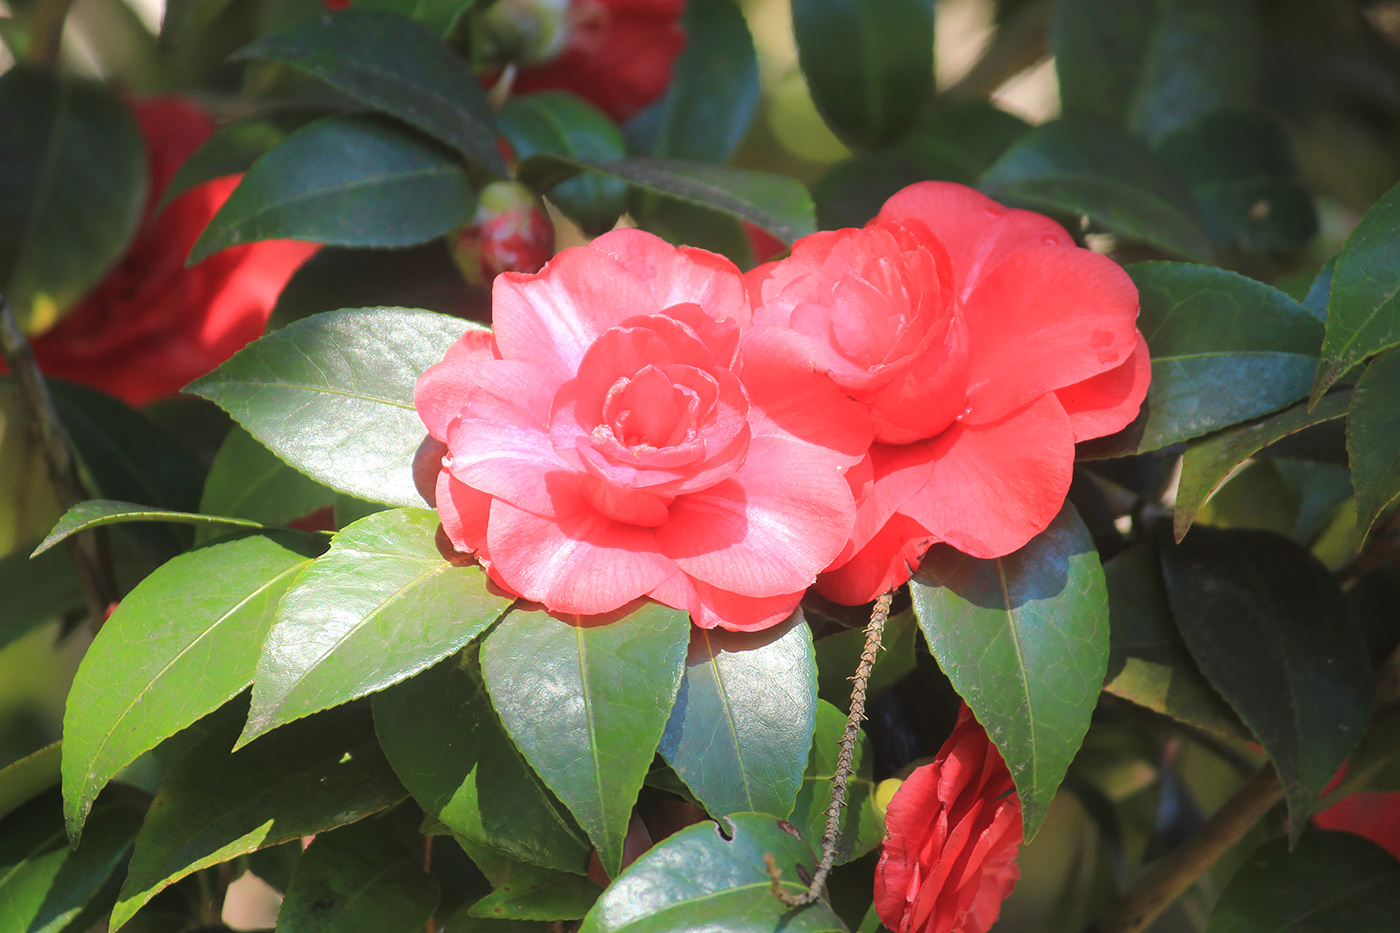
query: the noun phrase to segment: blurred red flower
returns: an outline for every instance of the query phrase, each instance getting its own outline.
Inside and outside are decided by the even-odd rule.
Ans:
[[[236,185],[239,177],[220,178],[183,193],[157,214],[154,209],[181,163],[213,134],[212,122],[198,107],[182,99],[164,96],[132,104],[146,141],[151,177],[146,214],[125,256],[106,278],[60,321],[31,342],[41,369],[47,374],[97,387],[136,405],[178,392],[184,385],[214,368],[261,333],[280,291],[297,268],[318,248],[315,244],[287,241],[264,241],[229,248],[188,269],[183,264],[196,239]]]
[[[860,604],[908,580],[930,543],[940,541],[979,558],[998,557],[1016,550],[1045,528],[1062,507],[1070,482],[1076,442],[1118,431],[1136,416],[1150,375],[1147,347],[1136,327],[1137,292],[1129,276],[1109,258],[1079,247],[1058,224],[1038,214],[1003,207],[972,189],[951,183],[924,182],[898,192],[865,228],[816,233],[799,241],[788,258],[748,273],[756,325],[784,333],[791,354],[825,373],[872,414],[876,441],[860,467],[849,473],[859,510],[849,545],[817,583],[820,592],[841,603]]]
[[[1400,860],[1400,792],[1357,792],[1349,795],[1314,815],[1313,822],[1322,829],[1355,833],[1378,844]]]
[[[931,763],[915,769],[894,795],[886,814],[887,834],[875,874],[874,903],[882,923],[895,933],[985,933],[997,919],[1001,904],[1020,877],[1015,855],[1022,840],[1021,806],[1005,763],[965,704],[954,730]]]

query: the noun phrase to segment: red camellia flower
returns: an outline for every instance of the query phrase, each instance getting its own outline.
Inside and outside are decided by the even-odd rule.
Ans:
[[[1022,838],[1021,806],[1005,763],[965,704],[954,730],[931,763],[916,769],[893,796],[886,814],[887,833],[874,881],[874,905],[883,924],[895,933],[985,933],[997,919],[1001,904],[1020,876],[1015,857]]]
[[[1400,792],[1358,792],[1349,795],[1314,815],[1313,822],[1322,829],[1355,833],[1376,843],[1400,860]]]
[[[465,276],[475,284],[488,285],[498,273],[507,271],[537,273],[553,255],[555,238],[553,225],[539,197],[530,188],[515,182],[492,182],[484,187],[478,196],[478,209],[471,223],[451,236],[452,255]]]
[[[1124,270],[1102,255],[1078,247],[1058,223],[1033,212],[1007,209],[967,186],[925,181],[898,192],[867,227],[819,233],[799,241],[788,259],[756,268],[747,275],[757,326],[782,331],[791,354],[807,361],[870,411],[876,439],[866,460],[849,475],[859,504],[851,542],[817,586],[838,603],[860,604],[906,581],[931,542],[943,541],[970,555],[989,559],[1014,551],[1047,526],[1063,504],[1070,484],[1075,442],[1118,431],[1136,416],[1150,376],[1147,348],[1136,327],[1137,291]]]
[[[126,255],[104,280],[57,324],[31,341],[38,363],[45,373],[98,387],[135,405],[178,392],[182,386],[214,368],[261,333],[278,295],[290,276],[317,248],[315,244],[286,241],[257,242],[227,249],[188,269],[183,263],[196,239],[238,182],[237,176],[215,180],[180,195],[158,214],[153,211],[181,163],[213,133],[210,119],[193,104],[177,98],[157,98],[133,104],[147,145],[151,176],[147,213]]]
[[[470,331],[416,384],[416,407],[433,437],[447,446],[435,489],[443,529],[456,548],[474,553],[499,584],[558,613],[604,614],[644,595],[688,611],[699,626],[755,631],[789,616],[816,575],[844,546],[855,511],[844,470],[860,461],[872,437],[864,410],[786,349],[775,329],[748,331],[750,304],[740,272],[726,259],[700,249],[678,248],[639,230],[619,230],[557,255],[538,276],[504,272],[493,282],[493,332]]]

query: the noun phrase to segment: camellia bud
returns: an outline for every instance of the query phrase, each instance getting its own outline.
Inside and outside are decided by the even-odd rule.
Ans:
[[[541,64],[554,58],[562,51],[568,39],[570,22],[570,0],[496,0],[473,24],[473,53],[480,65],[491,68],[501,68],[511,63],[525,67]]]
[[[476,214],[471,224],[461,228],[451,237],[453,257],[466,278],[475,284],[488,285],[500,272],[537,273],[554,254],[554,228],[538,196],[530,188],[515,182],[493,182],[481,190]]]

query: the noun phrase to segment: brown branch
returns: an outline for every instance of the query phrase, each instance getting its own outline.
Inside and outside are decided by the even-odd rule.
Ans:
[[[64,28],[73,0],[40,0],[31,22],[29,39],[24,55],[24,60],[31,65],[48,68],[55,64],[59,56]]]

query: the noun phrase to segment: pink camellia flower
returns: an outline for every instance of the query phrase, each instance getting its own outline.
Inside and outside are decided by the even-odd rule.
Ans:
[[[997,919],[1001,904],[1020,877],[1015,855],[1022,840],[1021,806],[1005,763],[965,704],[954,730],[931,763],[915,769],[893,797],[886,814],[887,833],[874,881],[874,905],[883,924],[895,933],[985,933]]]
[[[773,329],[749,332],[750,305],[741,274],[727,259],[701,250],[674,247],[643,231],[619,230],[557,255],[538,275],[503,273],[493,282],[493,332],[470,331],[416,384],[415,403],[432,437],[446,446],[434,491],[443,529],[456,549],[474,553],[499,584],[558,613],[604,614],[644,595],[689,612],[700,626],[755,631],[789,616],[806,589],[846,543],[855,509],[844,471],[861,460],[871,436],[865,411],[804,362],[791,357]]]
[[[925,181],[898,192],[865,228],[818,233],[800,240],[789,257],[748,273],[756,327],[782,332],[789,354],[809,362],[870,411],[876,436],[868,458],[849,475],[859,508],[850,544],[817,583],[820,591],[837,602],[858,605],[906,581],[931,542],[941,541],[978,558],[1000,557],[1024,545],[1059,513],[1070,485],[1075,442],[1119,431],[1136,416],[1150,375],[1147,347],[1136,327],[1137,292],[1128,275],[1108,258],[1077,246],[1060,225],[1034,212],[1007,209],[968,187]]]

